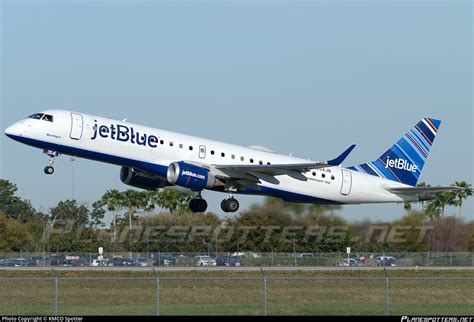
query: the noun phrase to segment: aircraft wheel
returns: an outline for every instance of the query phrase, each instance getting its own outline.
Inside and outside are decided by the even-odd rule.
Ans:
[[[206,201],[207,200],[201,199],[196,199],[197,203],[196,202],[197,206],[198,212],[205,212],[207,209],[208,205]]]
[[[189,209],[193,212],[195,213],[199,211],[198,210],[197,199],[192,199],[189,204]]]
[[[232,198],[228,198],[230,199],[224,199],[221,203],[221,207],[224,212],[234,212],[238,211],[239,207],[239,203],[236,199]]]
[[[197,198],[199,199],[192,199],[189,204],[189,207],[191,211],[196,213],[200,212],[204,212],[206,211],[208,206],[206,200]]]
[[[239,208],[239,203],[236,199],[232,198],[227,200],[227,208],[229,211],[230,212],[237,212]]]
[[[55,170],[54,171],[54,167],[50,166],[48,166],[44,168],[44,173],[48,175],[52,175],[53,174]]]
[[[227,206],[227,199],[223,199],[225,200],[222,200],[221,204],[221,208],[224,212],[228,213],[229,211],[228,207]]]

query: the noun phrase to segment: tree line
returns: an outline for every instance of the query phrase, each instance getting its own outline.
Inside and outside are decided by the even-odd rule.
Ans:
[[[80,204],[75,200],[62,200],[45,214],[36,210],[30,202],[17,196],[17,186],[9,181],[0,179],[0,252],[97,252],[98,247],[115,252],[123,251],[146,252],[202,252],[207,250],[232,252],[237,251],[276,252],[344,252],[347,246],[358,251],[372,252],[377,251],[393,252],[416,251],[474,251],[474,221],[464,220],[461,210],[463,202],[472,195],[471,185],[463,181],[452,184],[463,189],[436,194],[436,198],[417,207],[407,203],[400,207],[401,217],[393,221],[375,221],[368,219],[360,221],[349,221],[338,214],[342,207],[335,205],[312,205],[284,202],[280,199],[267,197],[263,203],[254,205],[245,211],[225,217],[211,212],[196,214],[188,210],[188,203],[195,196],[170,189],[153,191],[119,190],[111,189],[105,192],[100,199],[90,204]],[[106,213],[111,213],[113,217],[112,223],[106,227],[104,220]],[[445,214],[447,206],[452,206],[451,213]]]

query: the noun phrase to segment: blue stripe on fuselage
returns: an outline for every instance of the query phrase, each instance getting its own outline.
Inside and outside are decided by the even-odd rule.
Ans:
[[[18,136],[6,135],[14,140],[27,145],[42,149],[45,149],[59,152],[68,155],[76,156],[82,158],[113,164],[120,166],[125,166],[137,168],[166,178],[168,168],[165,166],[155,164],[132,159],[120,157],[112,155],[66,146],[22,137]]]
[[[66,146],[18,136],[6,135],[10,138],[24,144],[38,148],[56,151],[67,155],[71,155],[91,160],[113,164],[120,166],[125,166],[132,167],[155,174],[162,177],[166,178],[168,167],[147,162],[140,161],[87,150]],[[238,194],[265,195],[269,195],[280,198],[286,201],[291,202],[311,203],[320,204],[343,204],[338,202],[305,195],[272,188],[263,186],[260,186],[261,190],[248,188],[244,191],[239,191]]]

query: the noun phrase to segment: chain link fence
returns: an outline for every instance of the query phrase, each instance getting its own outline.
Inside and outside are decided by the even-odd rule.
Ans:
[[[302,277],[262,276],[234,277],[159,277],[116,277],[110,278],[96,277],[0,278],[0,315],[474,315],[474,276],[466,277],[332,277]]]

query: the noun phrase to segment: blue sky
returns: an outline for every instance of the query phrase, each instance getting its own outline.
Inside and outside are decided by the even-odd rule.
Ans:
[[[445,185],[462,180],[473,183],[472,5],[469,1],[236,1],[1,1],[1,128],[39,110],[50,108],[70,109],[114,118],[241,145],[257,144],[267,146],[279,152],[316,160],[326,160],[335,156],[354,142],[358,146],[343,165],[350,165],[374,160],[424,116],[443,120],[440,131],[420,179],[434,185]],[[40,151],[16,143],[0,135],[0,177],[16,182],[21,196],[31,200],[34,206],[44,210],[73,195],[81,202],[89,203],[98,199],[108,188],[127,189],[120,181],[118,167],[85,160],[70,161],[65,155],[57,161],[55,176],[47,177],[42,173],[47,161]],[[345,206],[341,214],[348,219],[371,218],[377,220],[400,218],[403,214],[402,205]],[[224,194],[206,192],[211,211],[220,213],[219,204]],[[463,208],[463,217],[474,220],[472,197]],[[261,201],[262,197],[240,197],[242,208]]]

